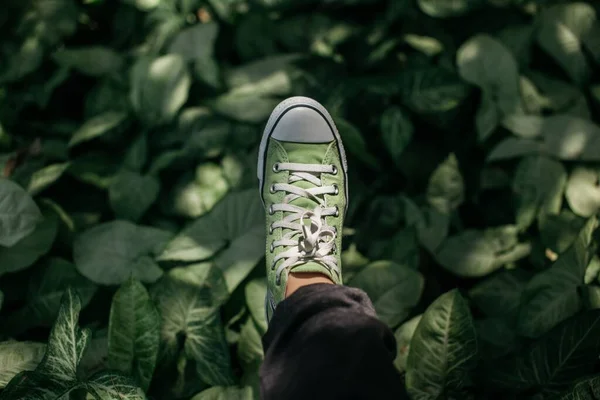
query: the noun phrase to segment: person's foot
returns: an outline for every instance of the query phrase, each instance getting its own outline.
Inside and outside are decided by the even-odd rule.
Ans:
[[[271,114],[261,141],[258,158],[258,174],[260,194],[265,207],[267,236],[266,247],[266,262],[268,286],[266,302],[267,319],[270,320],[277,304],[285,298],[289,275],[292,270],[295,276],[302,273],[319,274],[336,284],[342,284],[341,257],[341,242],[343,221],[347,206],[347,168],[345,152],[338,132],[331,117],[324,107],[314,100],[304,97],[292,97],[280,103]]]

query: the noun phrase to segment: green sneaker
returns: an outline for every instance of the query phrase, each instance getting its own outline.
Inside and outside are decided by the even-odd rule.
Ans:
[[[341,235],[348,197],[347,184],[347,162],[340,136],[330,115],[320,103],[305,97],[292,97],[280,103],[271,114],[261,141],[258,158],[258,171],[259,187],[266,214],[267,239],[266,244],[266,261],[268,288],[265,303],[267,318],[269,322],[278,303],[284,299],[289,272],[313,272],[325,274],[336,284],[342,284],[341,257]]]

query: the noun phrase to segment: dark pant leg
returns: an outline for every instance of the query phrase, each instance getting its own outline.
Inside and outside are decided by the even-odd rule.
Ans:
[[[265,358],[260,373],[262,400],[317,400],[358,399],[397,400],[406,398],[401,378],[393,363],[396,353],[395,339],[390,329],[376,318],[372,304],[364,292],[353,288],[323,284],[304,286],[278,305],[263,340]]]

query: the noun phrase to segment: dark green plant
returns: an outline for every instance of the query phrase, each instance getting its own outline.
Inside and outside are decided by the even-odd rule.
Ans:
[[[409,399],[600,399],[600,260],[597,249],[597,219],[600,208],[600,35],[598,2],[521,0],[4,0],[0,17],[0,314],[0,399],[258,399],[258,370],[263,358],[261,338],[268,326],[264,315],[264,218],[256,181],[256,153],[265,120],[279,100],[294,94],[315,97],[332,112],[350,155],[350,196],[343,261],[345,283],[366,290],[382,320],[395,331],[398,347],[396,366],[403,374]]]

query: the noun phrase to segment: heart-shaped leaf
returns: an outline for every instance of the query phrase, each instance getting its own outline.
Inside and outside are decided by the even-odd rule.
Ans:
[[[178,359],[180,350],[183,356],[196,362],[196,370],[198,377],[207,383],[214,385],[233,383],[229,351],[220,317],[219,307],[228,296],[227,289],[221,273],[219,269],[207,263],[172,269],[165,279],[161,280],[153,292],[157,306],[162,318],[161,332],[162,356],[165,360]],[[185,332],[183,344],[180,343],[180,332]]]
[[[229,288],[233,290],[243,279],[264,255],[265,232],[264,212],[260,197],[253,188],[240,192],[230,193],[209,213],[193,222],[170,242],[160,256],[159,260],[172,261],[198,261],[208,259],[221,250],[216,260],[217,265],[222,269]]]
[[[123,283],[131,277],[146,282],[154,282],[162,276],[163,272],[155,262],[152,257],[160,252],[171,237],[171,233],[154,228],[135,225],[129,222],[118,220],[98,225],[82,233],[75,239],[73,247],[73,257],[78,270],[86,277],[96,283],[106,285],[115,285]]]
[[[135,222],[141,218],[155,201],[158,196],[160,189],[160,181],[156,178],[152,176],[139,174],[139,173],[127,170],[121,170],[114,178],[111,183],[109,189],[109,197],[111,206],[117,218],[128,219]]]
[[[420,273],[403,265],[385,261],[378,261],[368,265],[354,276],[349,285],[360,288],[367,293],[373,304],[379,318],[389,326],[393,327],[400,323],[409,315],[410,311],[419,301],[424,285],[424,279]]]

